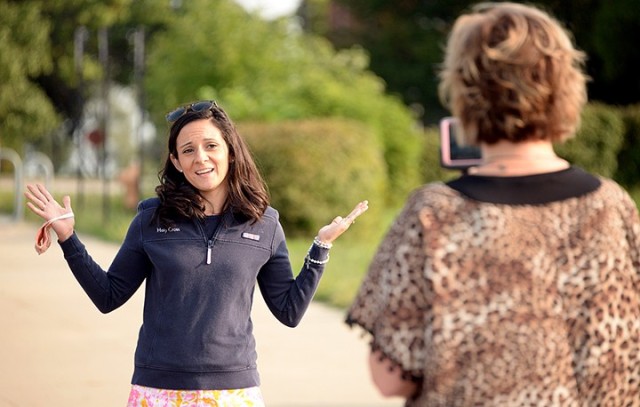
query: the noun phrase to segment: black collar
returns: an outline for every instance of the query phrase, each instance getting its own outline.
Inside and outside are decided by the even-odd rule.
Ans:
[[[483,202],[500,204],[523,205],[536,205],[549,203],[577,197],[593,192],[600,186],[601,182],[598,178],[577,167],[573,167],[555,172],[531,175],[508,177],[473,175],[465,175],[446,183],[449,187],[472,199]]]

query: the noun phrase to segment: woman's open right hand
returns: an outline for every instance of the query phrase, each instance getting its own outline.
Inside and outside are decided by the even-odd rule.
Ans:
[[[24,194],[27,199],[27,207],[35,214],[39,216],[46,221],[56,218],[66,214],[72,213],[71,200],[68,195],[63,197],[63,207],[58,203],[44,186],[40,184],[27,184],[27,189]],[[73,217],[57,220],[50,225],[58,236],[58,240],[63,241],[67,239],[73,234],[75,222]]]

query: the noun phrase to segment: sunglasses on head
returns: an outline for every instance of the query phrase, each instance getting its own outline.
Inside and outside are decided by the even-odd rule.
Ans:
[[[190,111],[193,112],[201,112],[206,111],[218,106],[216,102],[212,100],[206,101],[200,101],[191,103],[180,107],[166,114],[166,118],[167,122],[172,123]]]

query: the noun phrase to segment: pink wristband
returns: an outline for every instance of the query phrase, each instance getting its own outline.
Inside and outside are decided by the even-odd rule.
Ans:
[[[51,241],[49,229],[51,228],[52,223],[59,220],[66,219],[74,217],[74,212],[69,212],[54,218],[50,219],[43,224],[39,229],[37,233],[36,240],[35,248],[38,254],[44,253],[51,245]]]

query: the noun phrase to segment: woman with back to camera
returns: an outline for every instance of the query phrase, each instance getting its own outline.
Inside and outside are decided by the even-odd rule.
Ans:
[[[268,307],[275,317],[284,324],[292,327],[298,324],[312,299],[329,256],[330,245],[367,209],[367,201],[360,202],[346,218],[336,217],[331,224],[321,228],[307,254],[300,273],[294,279],[284,234],[276,210],[270,207],[266,188],[244,141],[227,115],[215,102],[203,101],[180,107],[166,116],[170,124],[167,159],[160,173],[160,185],[156,187],[157,197],[141,202],[121,247],[107,273],[92,260],[74,230],[73,214],[68,195],[63,198],[64,206],[60,206],[42,185],[28,185],[26,195],[29,209],[47,221],[40,230],[37,248],[40,254],[49,246],[47,227],[53,228],[70,268],[78,281],[100,311],[109,312],[124,304],[146,279],[144,314],[135,355],[135,366],[128,406],[263,406],[256,363],[256,352],[250,315],[256,281]]]
[[[586,98],[583,52],[575,50],[568,35],[556,20],[537,8],[513,3],[484,3],[456,20],[447,44],[440,85],[441,98],[460,121],[465,143],[481,145],[484,162],[452,182],[426,184],[411,195],[381,244],[347,316],[347,323],[361,326],[372,335],[370,365],[373,381],[384,395],[405,397],[407,406],[640,406],[640,224],[637,207],[627,193],[611,180],[585,172],[555,155],[552,144],[563,141],[575,133]]]

